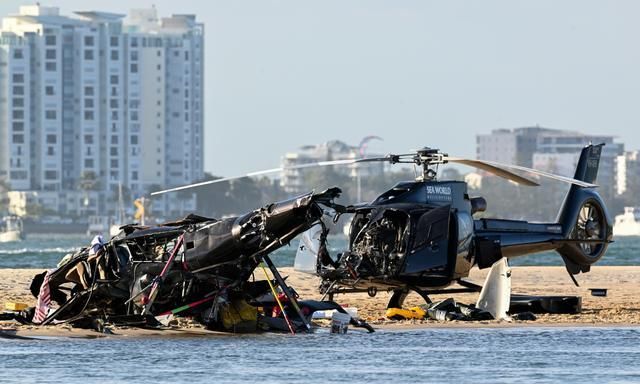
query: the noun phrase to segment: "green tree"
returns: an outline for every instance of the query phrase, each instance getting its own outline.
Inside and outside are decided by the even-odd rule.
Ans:
[[[0,180],[0,215],[5,215],[9,212],[8,211],[9,200],[7,192],[8,192],[10,188],[8,183],[4,180]]]
[[[84,171],[78,180],[78,188],[84,191],[95,191],[100,190],[101,184],[95,172],[93,171]]]

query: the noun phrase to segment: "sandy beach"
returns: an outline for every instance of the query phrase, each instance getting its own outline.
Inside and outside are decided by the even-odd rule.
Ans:
[[[575,315],[537,315],[536,321],[515,321],[510,323],[493,321],[471,322],[439,322],[430,320],[392,321],[385,318],[386,305],[391,294],[381,291],[373,299],[366,294],[337,295],[334,299],[341,304],[357,308],[359,316],[378,328],[457,327],[587,326],[640,326],[640,266],[627,267],[595,266],[590,273],[576,276],[580,286],[576,288],[563,267],[512,267],[512,293],[546,295],[574,295],[582,297],[582,313]],[[31,306],[35,305],[35,300],[29,291],[29,285],[33,276],[42,271],[33,269],[2,269],[0,273],[0,305],[12,301],[22,302]],[[95,332],[73,329],[68,325],[50,326],[46,327],[22,326],[13,322],[0,322],[0,329],[12,329],[18,331],[18,335],[53,335],[58,336],[71,335],[99,335]],[[300,295],[302,299],[318,299],[322,296],[317,291],[319,281],[315,276],[296,272],[291,268],[281,268],[282,275],[289,276],[287,281]],[[183,327],[167,331],[124,329],[116,329],[116,334],[135,336],[168,335],[211,335],[220,333],[207,331],[188,321],[182,321]],[[478,293],[473,293],[447,295],[433,295],[432,300],[442,300],[451,297],[462,303],[475,303]],[[468,279],[473,282],[482,284],[488,270],[481,271],[474,269]],[[606,297],[592,297],[588,288],[605,288],[609,291]],[[406,307],[424,303],[419,296],[411,294],[405,303]]]

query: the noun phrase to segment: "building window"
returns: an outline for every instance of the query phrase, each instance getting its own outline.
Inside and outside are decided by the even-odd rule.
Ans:
[[[90,86],[86,86],[85,88],[84,86],[84,92],[86,96],[93,96],[94,94],[94,88]]]
[[[118,148],[116,147],[110,147],[110,155],[113,156],[118,156]]]
[[[45,173],[45,179],[48,180],[56,180],[57,178],[58,172],[54,170],[46,170]]]
[[[87,168],[93,168],[94,166],[94,160],[92,159],[85,159],[84,162],[84,167]]]
[[[11,171],[10,174],[10,178],[13,180],[22,180],[27,179],[27,172],[25,171]]]
[[[51,72],[53,72],[57,70],[56,62],[46,62],[45,65],[45,70]]]
[[[90,110],[86,110],[84,113],[84,119],[87,120],[94,120],[94,112]]]
[[[119,52],[116,50],[111,50],[110,55],[111,60],[115,61],[119,59]]]
[[[130,141],[131,145],[137,145],[138,143],[138,137],[137,135],[133,135],[130,137]]]
[[[15,49],[13,53],[13,58],[16,59],[23,59],[23,50],[21,49]]]
[[[45,58],[47,59],[54,60],[56,59],[56,50],[54,49],[47,49],[45,54]]]
[[[136,37],[132,37],[131,40],[131,47],[137,47],[138,45],[138,39]]]
[[[47,155],[50,156],[54,156],[55,154],[54,147],[52,146],[48,146],[47,149]]]
[[[112,159],[110,162],[111,168],[118,168],[118,160],[116,159]]]
[[[117,145],[118,143],[118,136],[114,136],[116,135],[112,136],[111,137],[111,144]]]
[[[110,78],[110,84],[117,84],[119,79],[117,75],[111,75]]]
[[[57,111],[55,110],[46,110],[45,113],[45,118],[48,120],[55,120],[57,117]]]
[[[138,111],[130,111],[130,115],[131,121],[138,121]]]
[[[24,74],[13,74],[12,78],[14,83],[23,83],[24,81]]]
[[[20,119],[20,120],[24,119],[24,111],[22,110],[13,110],[12,115],[13,119]]]
[[[93,136],[94,135],[84,135],[84,143],[87,144],[92,144],[94,143]]]
[[[94,51],[88,49],[84,51],[84,59],[87,60],[93,60],[94,58]]]
[[[162,53],[162,51],[160,50],[157,51],[157,56],[160,57],[161,57]]]
[[[84,42],[85,46],[93,46],[94,44],[94,37],[92,36],[85,36],[84,38]]]
[[[117,109],[116,111],[112,111],[111,114],[111,119],[115,121],[119,120],[119,115]]]
[[[136,63],[132,63],[130,66],[130,72],[133,73],[138,73],[138,65]]]
[[[131,175],[131,179],[134,180],[138,180],[138,172],[136,171],[132,171]]]
[[[84,107],[87,108],[94,108],[94,100],[91,98],[85,98],[84,101]]]
[[[13,89],[13,94],[16,95],[24,95],[24,87],[22,86],[14,86]]]
[[[114,36],[113,36],[111,37],[110,38],[110,43],[111,47],[117,47],[119,43],[119,41],[118,37]]]
[[[49,96],[55,95],[54,88],[53,86],[45,86],[45,94]]]
[[[131,55],[131,61],[137,61],[138,59],[138,51],[131,51],[130,57]]]
[[[12,138],[14,140],[12,140],[14,144],[24,144],[24,135],[22,134],[14,134]]]
[[[13,131],[17,131],[19,132],[24,131],[24,122],[13,122],[12,126],[13,130]]]
[[[56,36],[54,35],[46,35],[45,38],[45,45],[50,46],[56,45]]]
[[[110,107],[113,108],[118,108],[118,100],[116,99],[110,99]]]
[[[22,98],[13,98],[13,106],[16,107],[24,107],[24,99]]]
[[[46,137],[46,142],[49,144],[56,144],[57,140],[57,136],[53,134],[47,134]]]

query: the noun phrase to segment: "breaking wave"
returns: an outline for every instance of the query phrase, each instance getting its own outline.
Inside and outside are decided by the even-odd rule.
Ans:
[[[3,255],[19,255],[42,254],[47,254],[52,253],[61,254],[65,254],[76,251],[80,247],[56,247],[54,248],[26,248],[12,249],[6,250],[0,249],[0,257]]]

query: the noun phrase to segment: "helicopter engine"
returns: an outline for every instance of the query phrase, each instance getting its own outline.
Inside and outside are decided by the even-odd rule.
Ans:
[[[374,210],[367,215],[361,214],[353,220],[355,224],[352,230],[355,235],[350,251],[343,254],[341,262],[346,262],[354,268],[359,276],[371,276],[394,275],[398,272],[399,262],[403,257],[406,249],[405,245],[406,229],[408,219],[406,213],[395,211],[385,210],[379,218],[371,221],[371,216],[376,214]]]

